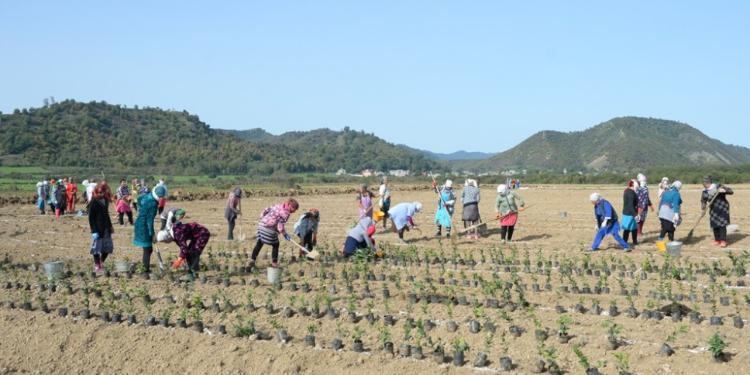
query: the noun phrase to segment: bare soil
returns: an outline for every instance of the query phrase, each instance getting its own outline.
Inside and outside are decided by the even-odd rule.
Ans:
[[[650,213],[640,245],[632,253],[622,253],[611,238],[605,241],[602,252],[586,253],[594,234],[593,210],[587,195],[597,190],[620,211],[622,188],[610,186],[534,186],[519,192],[530,208],[521,214],[512,244],[500,244],[497,222],[488,223],[488,233],[481,240],[434,238],[435,194],[427,191],[397,191],[393,202],[421,201],[426,209],[415,218],[421,230],[407,233],[408,245],[396,245],[397,235],[390,231],[375,235],[378,243],[386,247],[386,259],[375,262],[341,262],[336,255],[358,214],[353,194],[306,195],[299,197],[302,210],[314,207],[321,210],[320,249],[325,255],[322,262],[290,262],[295,252],[290,244],[282,243],[283,289],[275,291],[265,278],[270,249],[264,249],[257,273],[244,272],[259,211],[283,197],[250,197],[243,200],[242,232],[247,241],[227,241],[222,199],[174,202],[188,211],[188,219],[206,225],[214,236],[200,261],[210,268],[201,274],[206,282],[181,283],[165,278],[146,280],[135,274],[92,278],[87,217],[68,216],[57,222],[52,216],[39,216],[32,205],[0,206],[0,258],[9,257],[0,274],[0,324],[5,339],[0,341],[0,373],[293,373],[478,373],[499,371],[499,358],[506,354],[516,365],[514,373],[531,373],[540,356],[536,328],[550,333],[542,348],[555,350],[554,361],[567,373],[583,373],[572,348],[576,344],[602,373],[618,374],[614,353],[627,353],[631,373],[718,374],[744,373],[750,358],[747,329],[732,327],[733,316],[750,317],[746,296],[750,278],[736,274],[727,252],[740,256],[750,243],[743,226],[748,222],[748,186],[733,186],[736,195],[730,197],[733,223],[740,224],[739,232],[731,234],[729,249],[714,248],[707,219],[698,225],[693,242],[685,245],[679,260],[666,260],[653,243],[660,227],[655,213]],[[703,323],[626,317],[625,311],[631,304],[640,312],[669,305],[669,295],[702,314]],[[141,250],[132,246],[132,227],[115,225],[115,253],[107,262],[111,268],[116,260],[140,261]],[[453,357],[452,342],[459,337],[469,345],[465,365],[437,364],[431,358],[432,344],[443,343],[447,357]],[[684,187],[684,222],[676,236],[683,239],[699,215],[699,186]],[[39,264],[54,260],[63,260],[73,276],[56,283],[57,292],[41,289],[48,284]],[[421,345],[426,359],[393,357],[382,350],[382,332],[388,332],[397,352],[404,342]],[[728,344],[731,361],[716,364],[707,350],[708,338],[717,331]],[[556,339],[560,305],[572,319],[570,343],[562,344]],[[268,341],[232,335],[236,324],[247,325],[252,318],[256,330],[273,337]],[[676,352],[671,358],[657,355],[664,340],[682,324],[689,328],[671,343]],[[605,323],[610,320],[622,328],[619,349],[608,350]],[[494,217],[494,188],[483,187],[482,215],[486,222]],[[104,312],[136,315],[137,324],[103,322],[100,317]],[[305,316],[316,303],[323,312],[327,301],[339,314],[338,318]],[[148,316],[160,317],[170,312],[170,328],[142,324]],[[611,292],[580,294],[561,290],[607,286]],[[488,352],[489,366],[479,370],[472,366],[478,352]],[[595,302],[605,310],[599,315],[572,311],[578,302],[589,311]],[[168,263],[178,253],[175,244],[159,246]],[[436,323],[433,329],[406,328],[409,320]],[[352,352],[353,336],[361,336],[366,353]],[[292,338],[287,344],[277,341],[276,329],[284,328]],[[313,326],[317,347],[307,347],[303,340]],[[723,318],[723,326],[709,326],[707,318],[715,314]],[[330,341],[338,337],[344,342],[343,350],[332,351]],[[468,321],[479,320],[483,330],[471,334]],[[187,316],[188,330],[173,326],[181,315]],[[292,284],[308,284],[311,292],[291,291]],[[613,301],[622,314],[610,318],[607,311]],[[517,338],[508,333],[512,324],[526,331]],[[462,296],[477,306],[445,302]],[[396,317],[395,326],[383,326],[384,314]],[[87,305],[94,317],[88,320],[78,315]],[[483,306],[488,298],[498,300],[501,308]],[[455,333],[446,329],[451,319],[460,326]],[[69,315],[63,318],[56,313],[59,307],[68,307]],[[192,326],[200,318],[205,330],[197,333]],[[33,311],[19,309],[24,300],[31,302]],[[291,318],[282,316],[285,306],[295,311]],[[350,308],[358,315],[356,323],[347,318]],[[496,332],[488,336],[487,321],[496,326]],[[196,295],[207,308],[195,308]],[[376,319],[371,325],[364,317],[371,312]],[[621,295],[622,286],[638,296]],[[227,335],[219,334],[218,325],[226,325]],[[47,304],[52,313],[41,312],[41,304]],[[287,224],[290,231],[301,210]],[[259,310],[251,311],[245,306],[251,301]],[[270,314],[264,307],[269,302],[275,307]],[[392,297],[384,299],[383,289],[388,288]],[[438,297],[439,303],[427,303],[431,296]],[[453,223],[459,227],[460,207]],[[154,303],[142,302],[145,292]],[[362,296],[366,286],[372,296]],[[409,303],[411,293],[419,300]]]

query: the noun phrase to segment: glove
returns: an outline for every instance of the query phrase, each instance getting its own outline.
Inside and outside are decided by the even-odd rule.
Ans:
[[[606,228],[608,225],[609,220],[608,219],[604,219],[606,220],[603,220],[601,224],[600,229]]]
[[[97,232],[93,232],[95,233],[92,233],[92,240],[98,240],[100,237],[98,233]]]
[[[717,191],[719,192],[717,193],[726,193],[726,189],[724,187],[720,187]]]
[[[186,263],[186,259],[181,257],[182,258],[179,258],[172,263],[172,267],[175,269],[179,269],[180,268]]]
[[[497,213],[496,215],[496,219],[498,219],[498,221],[501,217],[500,213]]]
[[[432,188],[435,189],[437,188],[437,184],[434,180],[432,183]]]
[[[641,216],[639,215],[635,217],[635,220],[638,224],[641,220]]]
[[[675,213],[673,218],[673,222],[675,225],[679,225],[681,219],[679,214],[677,213]]]
[[[283,236],[286,241],[290,241],[291,239],[290,235],[286,233],[285,232]]]

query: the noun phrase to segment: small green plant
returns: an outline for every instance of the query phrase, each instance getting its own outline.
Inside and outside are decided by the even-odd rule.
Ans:
[[[712,354],[713,358],[719,358],[723,355],[723,351],[727,345],[720,336],[718,332],[715,332],[711,337],[708,342],[708,349]]]
[[[313,335],[317,332],[318,328],[318,327],[316,324],[312,323],[307,326],[307,331],[309,335]]]
[[[564,314],[559,317],[557,321],[558,325],[558,334],[561,336],[567,336],[569,332],[570,326],[573,322],[573,319],[568,315]]]
[[[589,360],[581,350],[579,346],[578,345],[574,345],[573,347],[573,351],[576,356],[578,359],[579,363],[584,370],[587,370],[591,368],[591,366],[589,362]]]
[[[379,339],[382,344],[389,343],[387,342],[392,342],[392,335],[389,328],[384,324],[379,328]]]
[[[682,324],[677,327],[669,334],[665,340],[665,342],[672,344],[676,341],[677,336],[681,334],[687,333],[689,329],[687,325],[683,324]]]
[[[364,330],[360,327],[358,326],[356,326],[353,331],[352,338],[355,341],[361,341],[362,338],[364,334]]]
[[[604,322],[603,323],[603,327],[607,330],[607,334],[610,339],[616,340],[618,339],[622,331],[623,327],[620,325],[616,323],[611,319],[609,319]]]
[[[457,337],[452,341],[452,345],[455,352],[458,353],[464,353],[469,350],[469,346],[463,338]]]
[[[623,352],[615,352],[613,354],[616,360],[616,366],[617,370],[621,373],[626,373],[630,371],[629,364],[629,357],[627,353]]]

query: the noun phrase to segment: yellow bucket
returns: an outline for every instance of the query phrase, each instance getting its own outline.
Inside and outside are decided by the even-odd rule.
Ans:
[[[666,252],[667,248],[666,243],[666,241],[656,241],[655,243],[657,248],[659,251],[660,252]]]
[[[381,211],[378,210],[373,213],[374,220],[377,222],[381,221],[385,216],[385,214]]]

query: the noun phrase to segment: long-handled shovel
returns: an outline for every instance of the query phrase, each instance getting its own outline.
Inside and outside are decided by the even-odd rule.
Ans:
[[[311,251],[294,241],[289,241],[297,247],[306,254],[306,257],[313,260],[317,260],[318,259],[320,255],[318,251],[317,250],[313,250]]]
[[[450,238],[452,242],[456,241],[457,236],[455,231],[452,231],[453,225],[453,219],[452,215],[448,212],[448,208],[442,196],[442,195],[437,187],[435,187],[435,191],[437,194],[441,203],[443,208],[445,209],[449,216],[451,221],[450,232]],[[437,186],[436,180],[435,179],[431,172],[430,176],[434,185]]]
[[[693,237],[694,231],[703,218],[710,209],[711,206],[719,194],[718,191],[716,193],[711,199],[706,206],[705,209],[702,210],[701,214],[689,232],[686,238],[683,242],[687,243],[691,241]]]
[[[161,275],[164,275],[165,273],[165,268],[164,264],[160,250],[157,246],[154,246],[156,250],[157,254],[157,256],[158,264]]]

